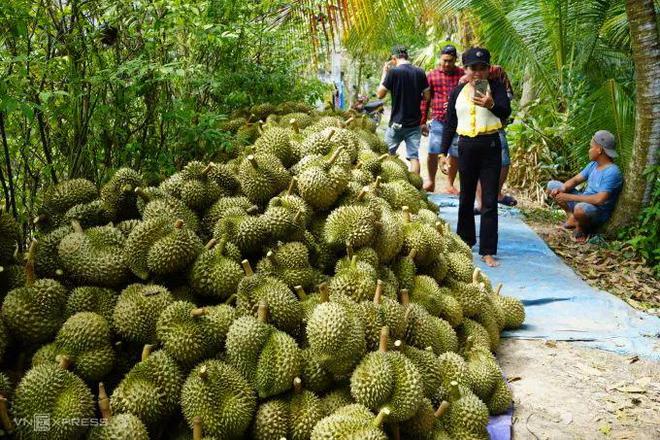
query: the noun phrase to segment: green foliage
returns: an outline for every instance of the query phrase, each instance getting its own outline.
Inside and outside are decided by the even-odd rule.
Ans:
[[[648,168],[645,173],[650,181],[654,182],[650,196],[649,204],[643,209],[637,222],[632,226],[623,230],[619,234],[619,239],[630,245],[635,251],[645,259],[647,263],[654,271],[657,277],[660,277],[660,229],[658,225],[660,225],[660,165]]]

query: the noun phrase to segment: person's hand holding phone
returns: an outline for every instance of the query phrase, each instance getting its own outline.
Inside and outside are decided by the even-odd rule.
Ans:
[[[490,93],[487,90],[484,94],[477,90],[475,90],[475,95],[472,99],[472,102],[477,105],[491,110],[494,105],[494,101]]]

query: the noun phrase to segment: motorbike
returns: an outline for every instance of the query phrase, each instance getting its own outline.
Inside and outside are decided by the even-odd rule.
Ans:
[[[365,96],[360,96],[354,103],[351,108],[361,115],[366,115],[377,124],[379,124],[382,118],[384,111],[384,100],[377,100],[369,102],[369,98]]]

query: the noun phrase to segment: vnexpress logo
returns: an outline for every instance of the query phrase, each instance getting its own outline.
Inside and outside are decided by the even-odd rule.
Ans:
[[[50,431],[51,427],[51,420],[49,414],[35,414],[33,418],[33,430],[36,432],[46,432]]]

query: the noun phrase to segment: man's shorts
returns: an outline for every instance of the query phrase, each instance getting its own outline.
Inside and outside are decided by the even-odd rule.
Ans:
[[[405,141],[406,147],[406,158],[409,160],[419,158],[419,149],[421,141],[421,126],[415,126],[417,127],[403,128],[396,130],[392,127],[388,127],[385,133],[385,142],[391,155],[395,155],[400,144],[400,143]]]
[[[600,207],[589,203],[569,201],[567,205],[571,213],[574,212],[576,208],[581,208],[590,221],[591,225],[597,225],[604,224],[609,218],[611,214]],[[560,189],[564,183],[556,180],[550,180],[547,185],[547,190],[551,191],[555,189]],[[569,192],[571,194],[582,194],[574,189]]]
[[[441,146],[442,140],[442,136],[444,129],[444,123],[435,119],[431,121],[429,129],[429,153],[434,154],[439,154]],[[455,135],[449,150],[449,155],[456,157],[458,157],[458,148],[457,144],[459,136]]]
[[[502,166],[510,166],[511,162],[510,158],[508,141],[507,141],[505,129],[499,129],[499,134],[502,150]]]

